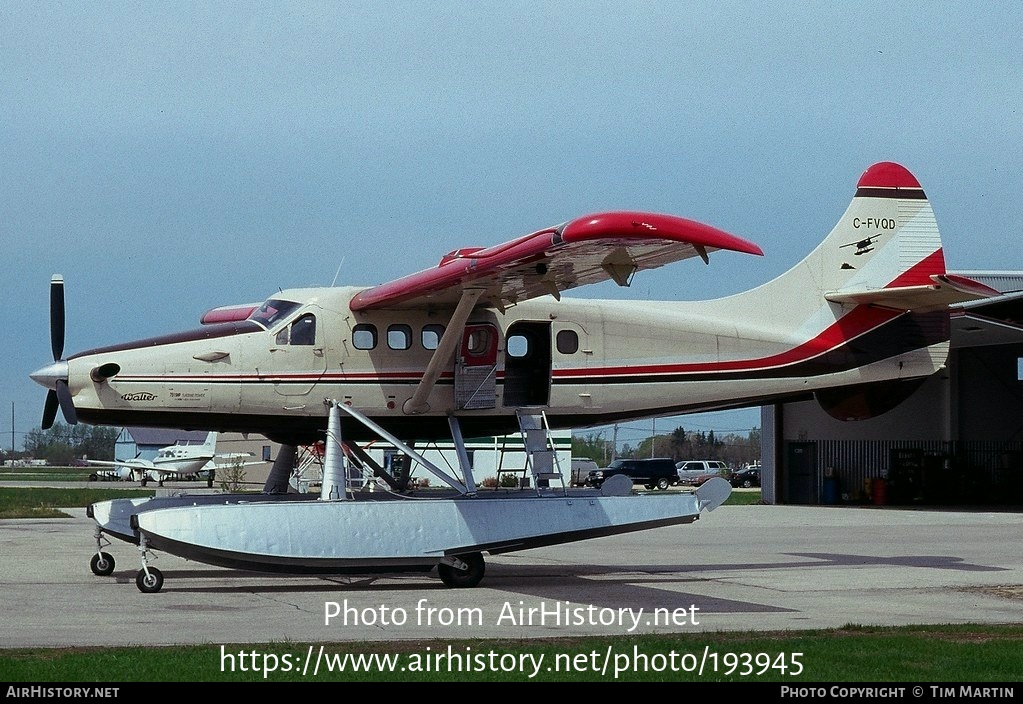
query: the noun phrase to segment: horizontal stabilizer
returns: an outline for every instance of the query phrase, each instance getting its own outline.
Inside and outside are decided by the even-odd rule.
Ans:
[[[917,285],[865,290],[839,291],[825,294],[825,299],[837,303],[859,305],[871,305],[893,309],[922,312],[944,308],[950,305],[997,296],[999,292],[980,283],[962,276],[951,274],[937,274],[929,277],[933,283],[929,285]]]

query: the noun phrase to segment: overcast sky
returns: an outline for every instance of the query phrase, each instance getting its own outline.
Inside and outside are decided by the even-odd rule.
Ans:
[[[994,2],[508,2],[78,3],[7,0],[0,7],[0,281],[11,359],[0,367],[0,445],[10,446],[11,402],[16,407],[16,444],[39,422],[46,393],[26,376],[49,361],[48,282],[54,272],[67,279],[67,354],[94,346],[195,327],[201,313],[213,306],[262,300],[279,287],[331,284],[340,265],[340,283],[373,285],[436,264],[441,254],[458,247],[493,244],[593,211],[623,208],[667,212],[707,222],[760,244],[765,258],[721,253],[707,266],[692,260],[639,276],[630,290],[602,286],[578,295],[671,300],[715,297],[761,283],[790,267],[822,239],[845,209],[861,172],[877,160],[899,161],[916,174],[935,208],[950,270],[1023,269],[1020,243],[1023,172],[1023,2]],[[743,429],[759,423],[759,415],[749,413],[691,425]]]

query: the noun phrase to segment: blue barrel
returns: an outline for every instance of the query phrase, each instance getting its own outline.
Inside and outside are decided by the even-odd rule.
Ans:
[[[822,492],[822,504],[827,505],[835,505],[840,503],[840,491],[839,482],[837,477],[826,477],[823,479]]]

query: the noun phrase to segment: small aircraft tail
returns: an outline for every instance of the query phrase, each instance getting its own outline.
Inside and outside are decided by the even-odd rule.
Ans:
[[[217,443],[218,436],[218,432],[209,432],[206,439],[201,446],[202,449],[207,450],[211,452],[215,452]]]
[[[791,307],[799,301],[814,307],[827,306],[822,299],[841,305],[864,303],[880,305],[882,292],[888,291],[883,304],[892,309],[907,310],[948,304],[932,294],[946,273],[941,240],[933,211],[917,179],[903,166],[883,161],[868,168],[858,181],[855,194],[847,210],[824,241],[800,263],[764,287],[778,288],[776,303]]]
[[[941,240],[933,211],[917,179],[904,166],[885,161],[869,167],[859,179],[851,204],[828,236],[806,258],[777,278],[757,288],[713,302],[712,311],[744,311],[752,339],[760,328],[763,340],[783,338],[777,352],[756,361],[768,376],[802,376],[827,412],[843,419],[874,416],[901,402],[912,389],[890,382],[901,380],[922,380],[945,365],[949,337],[948,304],[989,296],[995,292],[969,280],[946,272]],[[865,391],[884,398],[863,399]]]

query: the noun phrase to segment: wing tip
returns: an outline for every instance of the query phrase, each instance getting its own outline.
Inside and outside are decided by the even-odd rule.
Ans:
[[[621,237],[631,239],[658,238],[690,243],[694,245],[763,256],[763,250],[756,244],[715,227],[696,221],[672,215],[631,211],[612,211],[592,214],[573,219],[559,228],[562,239],[566,241]]]

